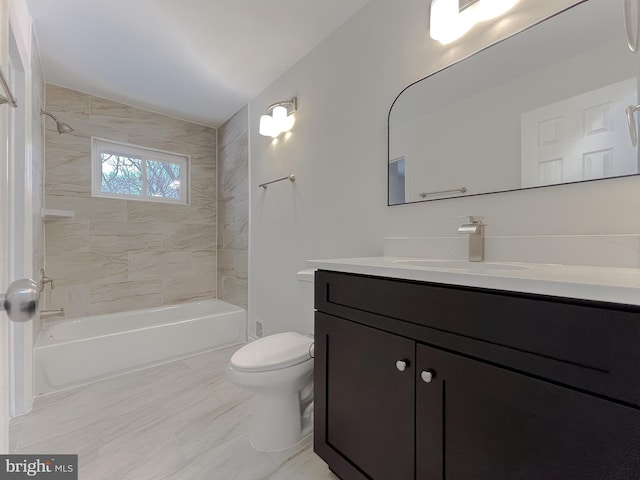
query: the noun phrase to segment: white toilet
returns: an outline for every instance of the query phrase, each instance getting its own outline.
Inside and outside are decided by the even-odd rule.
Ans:
[[[311,432],[312,415],[310,411],[312,398],[313,366],[312,349],[313,341],[311,337],[292,332],[286,332],[261,338],[242,347],[232,356],[228,369],[228,375],[231,382],[254,392],[252,418],[250,430],[251,445],[257,450],[268,452],[282,450],[294,445]]]
[[[291,332],[285,332],[264,337],[247,344],[234,353],[228,367],[228,377],[231,382],[254,393],[250,437],[251,444],[257,451],[272,452],[286,449],[294,445],[311,433],[313,420],[313,336]],[[305,282],[313,282],[313,271],[298,273],[298,279]],[[312,300],[305,308],[311,317],[313,313]],[[313,283],[306,283],[302,288],[312,290]]]

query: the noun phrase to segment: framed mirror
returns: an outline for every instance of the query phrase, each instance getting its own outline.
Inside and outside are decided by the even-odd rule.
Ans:
[[[640,173],[638,151],[633,141],[639,96],[639,56],[628,49],[622,1],[604,0],[584,1],[405,88],[398,96],[390,109],[388,127],[388,205],[500,192],[632,175]]]

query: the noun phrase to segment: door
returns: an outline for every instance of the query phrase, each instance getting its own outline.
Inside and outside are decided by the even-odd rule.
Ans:
[[[618,480],[636,478],[640,469],[638,450],[640,443],[640,410],[632,408],[507,370],[419,344],[417,348],[416,427],[416,479],[479,480],[514,479],[523,480]],[[422,371],[431,371],[433,380],[425,382],[420,376]]]
[[[342,479],[405,480],[414,479],[414,355],[415,343],[411,340],[352,322],[317,312],[315,323],[315,443],[315,451],[327,461]]]
[[[30,145],[31,117],[27,113],[32,111],[31,92],[28,82],[29,74],[26,67],[30,66],[30,57],[25,37],[18,35],[15,26],[19,24],[16,17],[18,13],[8,8],[7,2],[1,1],[0,7],[0,66],[13,94],[17,99],[17,109],[6,104],[0,105],[0,292],[6,292],[10,283],[16,279],[33,277],[32,267],[33,261],[32,229],[33,215],[31,202],[32,192],[31,178],[32,174]],[[33,321],[17,324],[9,321],[5,313],[0,311],[0,452],[8,451],[8,420],[10,416],[24,413],[32,406],[32,371]],[[1,91],[2,96],[8,96],[7,92]]]
[[[562,183],[638,173],[638,152],[631,144],[625,110],[628,105],[637,105],[638,79],[632,78],[527,112],[522,114],[522,159],[521,181],[523,187]]]

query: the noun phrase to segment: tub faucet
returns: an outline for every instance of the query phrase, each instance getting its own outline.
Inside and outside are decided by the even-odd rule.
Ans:
[[[464,216],[455,218],[468,218],[469,222],[459,226],[457,230],[458,234],[465,234],[469,235],[469,245],[468,262],[480,262],[484,261],[484,228],[485,224],[482,221],[482,217],[472,216]]]
[[[40,271],[40,283],[39,281],[40,292],[43,292],[45,287],[48,282],[52,288],[50,289],[54,289],[54,280],[51,278],[47,277],[43,268],[41,268]]]

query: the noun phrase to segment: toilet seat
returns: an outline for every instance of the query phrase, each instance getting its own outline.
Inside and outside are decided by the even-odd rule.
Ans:
[[[310,349],[313,343],[313,338],[293,332],[286,332],[268,336],[252,342],[239,349],[231,358],[230,365],[235,371],[250,372],[261,372],[277,370],[296,365],[311,359]]]

